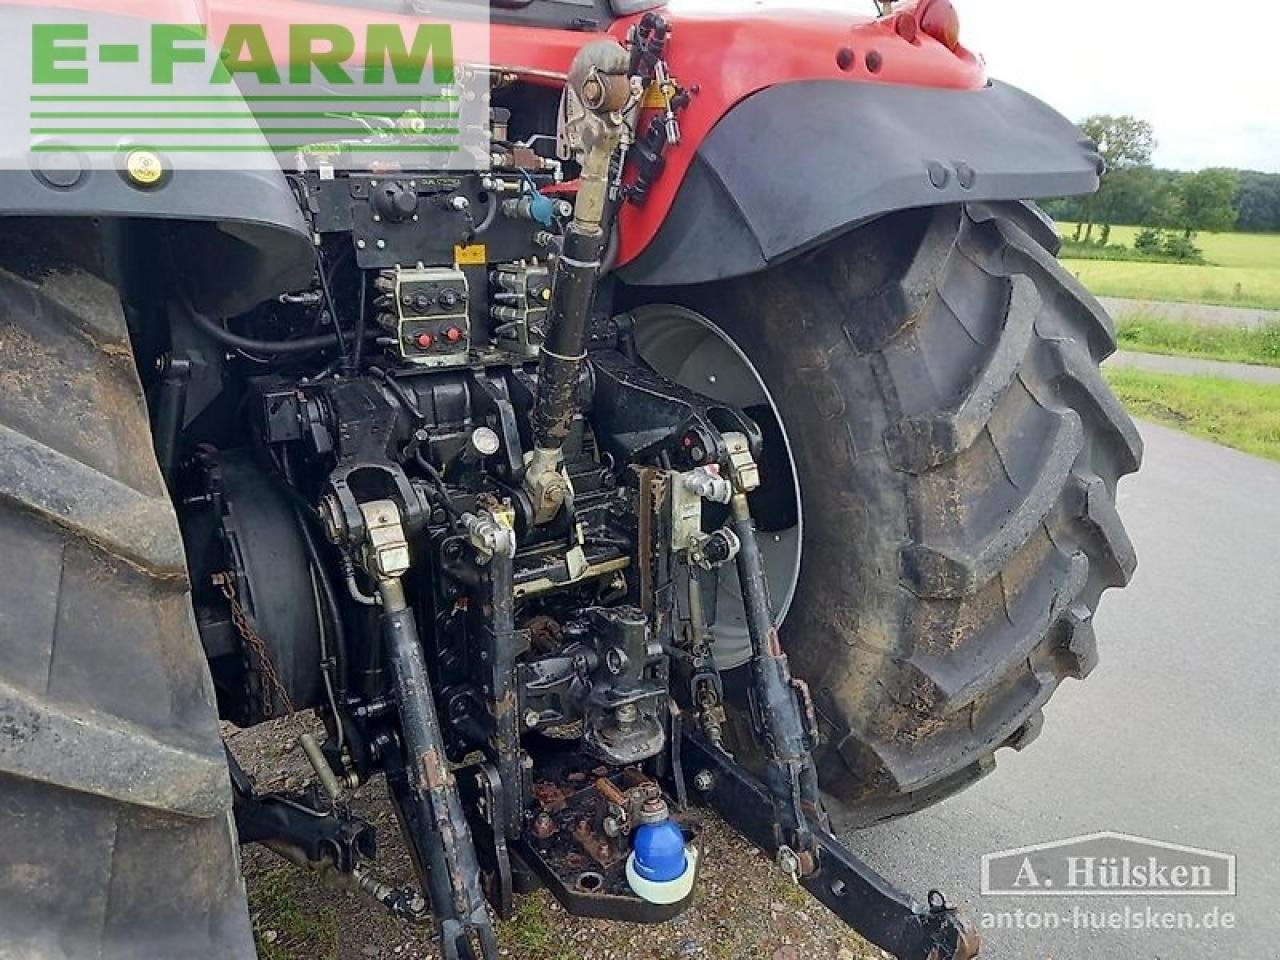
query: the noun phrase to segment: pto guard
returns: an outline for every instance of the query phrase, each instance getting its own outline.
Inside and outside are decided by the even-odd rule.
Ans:
[[[758,272],[882,215],[911,208],[980,201],[1021,200],[1082,194],[1096,191],[1103,164],[1094,144],[1066,119],[1033,96],[998,81],[973,91],[814,80],[776,85],[747,98],[720,120],[701,144],[666,219],[647,248],[618,271],[623,281],[636,285],[680,285],[706,282]]]

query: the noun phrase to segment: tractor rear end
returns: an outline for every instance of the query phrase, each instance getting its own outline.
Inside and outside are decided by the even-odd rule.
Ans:
[[[15,545],[51,570],[36,604],[17,569],[4,580],[0,694],[14,719],[0,747],[6,850],[52,878],[46,889],[9,870],[0,918],[33,956],[61,941],[102,956],[237,956],[252,953],[233,843],[256,843],[334,878],[409,923],[435,923],[446,958],[498,957],[492,914],[510,916],[517,892],[542,883],[574,914],[651,924],[675,917],[693,901],[702,857],[691,810],[710,805],[852,928],[901,960],[965,960],[978,939],[937,890],[919,902],[849,853],[832,831],[919,809],[989,772],[996,749],[1026,746],[1057,683],[1093,666],[1092,612],[1103,589],[1126,582],[1134,560],[1113,508],[1117,478],[1138,466],[1141,442],[1096,372],[1114,343],[1102,308],[1055,263],[1056,236],[1029,199],[1096,188],[1098,157],[1067,122],[1022,92],[986,80],[948,0],[923,0],[873,18],[630,14],[494,10],[489,64],[458,64],[485,110],[481,171],[335,161],[378,146],[426,150],[431,134],[406,113],[381,129],[362,119],[292,158],[285,172],[186,171],[159,148],[130,140],[67,188],[0,175],[0,206],[16,215],[3,260],[9,346],[0,465]],[[260,791],[216,738],[215,717],[246,727],[305,710],[319,713],[327,736],[299,738],[317,783],[300,792]],[[378,879],[375,829],[350,811],[351,789],[384,778],[419,876],[416,890]],[[52,832],[54,808],[71,824],[130,824],[101,870],[72,871],[75,828]],[[87,644],[73,657],[52,642],[87,631],[95,602],[135,644],[124,663]],[[59,434],[55,362],[76,353],[74,399],[93,436]],[[168,905],[145,924],[100,923],[102,912],[159,897]],[[297,3],[261,10],[281,37]],[[152,861],[167,890],[141,880]]]

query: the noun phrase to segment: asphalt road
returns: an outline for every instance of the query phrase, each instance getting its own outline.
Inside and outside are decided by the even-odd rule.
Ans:
[[[993,960],[1234,960],[1280,959],[1280,666],[1280,463],[1271,463],[1160,427],[1142,424],[1148,454],[1143,471],[1121,483],[1120,508],[1139,553],[1139,571],[1128,590],[1108,592],[1097,619],[1101,663],[1085,683],[1068,682],[1048,706],[1043,734],[1023,752],[1001,751],[997,770],[969,791],[928,811],[849,837],[852,847],[892,878],[922,896],[928,887],[939,887],[983,929],[983,957]],[[981,854],[1108,830],[1237,855],[1238,891],[1236,897],[1000,897],[979,895]],[[1199,922],[1205,910],[1233,911],[1236,930],[1089,930],[1072,926],[1126,908],[1190,911]],[[1070,918],[1053,930],[1033,930],[1026,912],[1048,909]],[[1017,917],[998,917],[1021,909],[1023,930],[1007,929]]]
[[[1107,368],[1132,368],[1160,373],[1183,375],[1219,377],[1233,380],[1272,385],[1280,384],[1280,367],[1227,362],[1190,357],[1175,356],[1125,351],[1119,351],[1106,360]]]
[[[1280,311],[1202,304],[1099,297],[1100,301],[1112,316],[1119,318],[1132,314],[1155,316],[1171,320],[1213,325],[1253,327],[1280,321]]]

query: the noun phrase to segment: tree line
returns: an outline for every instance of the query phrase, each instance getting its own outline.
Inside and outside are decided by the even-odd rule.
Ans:
[[[1097,143],[1107,166],[1099,192],[1089,196],[1059,199],[1046,204],[1047,211],[1057,219],[1080,224],[1078,241],[1108,244],[1111,225],[1133,225],[1180,232],[1188,243],[1197,231],[1280,232],[1280,174],[1219,168],[1188,172],[1155,168],[1150,161],[1157,142],[1150,123],[1131,116],[1094,115],[1080,122],[1081,129]]]

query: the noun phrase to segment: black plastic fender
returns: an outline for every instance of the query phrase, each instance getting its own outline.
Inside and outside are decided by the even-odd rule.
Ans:
[[[1097,189],[1103,162],[1094,145],[1071,122],[1031,95],[1001,82],[967,91],[824,80],[795,82],[768,88],[739,103],[713,128],[701,145],[659,233],[638,257],[618,269],[620,278],[633,285],[675,285],[699,283],[757,272],[884,214],[911,208],[976,201],[1023,200],[1090,193]]]
[[[177,272],[177,286],[199,312],[223,316],[239,313],[276,294],[308,286],[315,261],[309,231],[285,175],[279,168],[247,164],[245,169],[187,163],[156,149],[166,172],[155,184],[136,184],[124,174],[125,159],[132,149],[149,147],[142,133],[120,134],[116,152],[27,152],[25,132],[33,125],[31,94],[89,94],[98,90],[82,84],[38,87],[32,80],[29,59],[15,54],[0,61],[0,127],[7,135],[0,139],[0,217],[59,217],[139,222],[146,228],[130,232],[136,248],[132,252],[156,272]],[[93,38],[137,39],[139,19],[105,10],[60,8],[41,4],[0,7],[0,28],[6,36],[31,37],[34,23],[83,23]],[[162,87],[166,96],[208,94],[200,72],[191,70]],[[190,23],[202,21],[198,3],[190,2]],[[34,140],[55,144],[65,138],[41,135]],[[225,107],[248,109],[241,101],[229,101]],[[142,73],[137,92],[146,91]],[[111,105],[94,103],[94,107],[107,110]]]
[[[180,273],[183,291],[197,310],[214,315],[237,314],[276,294],[305,287],[309,283],[315,260],[305,220],[281,171],[173,170],[157,188],[134,188],[118,170],[85,166],[72,188],[58,187],[30,170],[0,170],[0,217],[63,217],[154,221],[155,229],[147,231],[155,249],[140,252],[159,270],[174,268]]]

